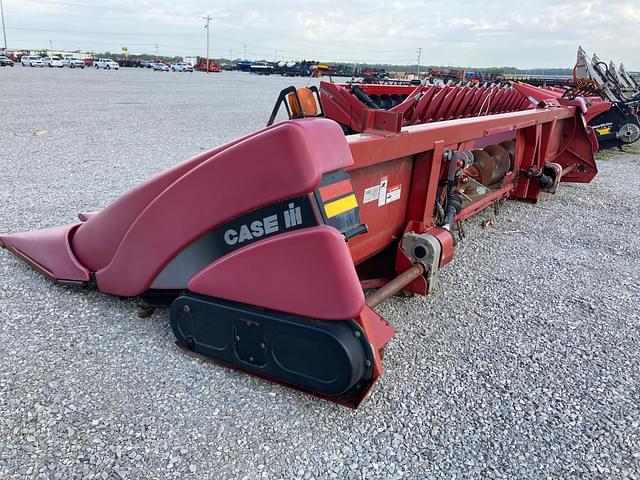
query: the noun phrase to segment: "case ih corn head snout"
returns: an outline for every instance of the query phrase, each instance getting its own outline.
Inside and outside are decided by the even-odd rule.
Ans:
[[[373,127],[366,134],[345,136],[338,123],[321,117],[284,121],[183,162],[136,187],[99,212],[80,214],[81,221],[56,228],[1,236],[2,245],[52,279],[69,284],[93,284],[104,293],[170,302],[170,321],[180,345],[232,367],[351,406],[360,404],[382,373],[382,351],[395,332],[372,308],[402,290],[425,295],[437,285],[439,271],[455,257],[455,224],[508,197],[535,202],[543,191],[554,192],[560,182],[588,182],[596,175],[594,134],[585,126],[585,102],[551,98],[521,111],[420,124],[398,130],[387,111],[367,113],[364,125]],[[312,117],[321,114],[309,89],[290,92],[285,98],[294,114]],[[378,288],[366,298],[362,288]]]

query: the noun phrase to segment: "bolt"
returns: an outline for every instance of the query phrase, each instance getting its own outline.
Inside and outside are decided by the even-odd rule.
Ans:
[[[239,336],[235,336],[235,341],[238,342],[240,341],[240,337]]]
[[[189,305],[185,304],[182,309],[183,311],[188,313],[189,311],[190,313],[190,309]]]
[[[189,349],[193,349],[195,345],[195,341],[192,336],[191,338],[190,336],[185,339],[185,344]]]
[[[265,349],[266,347],[265,343],[263,341],[261,344],[260,342],[260,347],[261,349]]]
[[[361,335],[360,331],[356,331],[358,330],[354,331],[354,335],[356,338],[360,338]]]
[[[365,366],[370,367],[372,364],[370,360],[365,360]]]
[[[250,362],[254,362],[254,357],[250,356],[249,359]]]

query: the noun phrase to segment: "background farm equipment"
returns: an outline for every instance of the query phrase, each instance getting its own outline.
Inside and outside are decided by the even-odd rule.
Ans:
[[[228,365],[353,407],[361,403],[382,373],[382,353],[395,331],[373,308],[401,290],[424,295],[436,289],[440,270],[455,256],[457,223],[507,198],[536,201],[543,191],[553,192],[561,182],[590,182],[596,173],[594,136],[584,123],[585,103],[579,99],[547,98],[526,109],[517,91],[487,93],[501,103],[489,111],[487,98],[480,115],[442,121],[438,110],[425,122],[401,129],[404,112],[373,109],[366,113],[366,135],[345,136],[337,122],[324,118],[318,95],[306,89],[292,89],[280,96],[294,119],[276,124],[176,165],[127,192],[101,211],[80,214],[80,222],[44,230],[0,236],[0,244],[52,279],[71,285],[93,285],[105,293],[126,297],[139,296],[154,304],[170,305],[169,317],[180,346]],[[449,103],[448,118],[461,108]],[[461,100],[454,89],[448,102]],[[365,298],[363,288],[378,288]]]
[[[612,102],[622,102],[633,103],[637,106],[640,101],[640,88],[633,78],[627,74],[623,64],[620,64],[620,69],[618,70],[612,60],[608,65],[600,60],[596,54],[594,54],[591,61],[581,47],[578,47],[577,59],[573,75],[577,87],[590,86],[596,90],[606,99]]]
[[[618,69],[612,60],[608,65],[600,60],[595,53],[590,61],[583,49],[579,47],[572,77],[568,78],[543,78],[522,80],[527,84],[542,87],[553,91],[555,95],[560,95],[566,98],[582,97],[595,106],[591,111],[599,111],[599,115],[592,115],[588,123],[595,131],[601,148],[621,147],[636,142],[640,137],[640,89],[637,83],[626,71],[622,63]],[[603,100],[611,108],[604,108],[602,104]]]
[[[590,124],[602,138],[601,142],[604,148],[634,143],[640,139],[640,87],[636,82],[626,71],[622,63],[618,69],[612,60],[608,65],[601,61],[595,53],[590,61],[583,49],[579,46],[573,75],[576,87],[567,91],[564,95],[591,95],[591,97],[599,97],[611,102],[612,108],[603,112],[592,120]]]
[[[287,62],[281,61],[283,62],[279,62],[275,68],[274,73],[279,74],[283,76],[296,77],[301,76],[306,77],[310,76],[310,67],[316,63],[305,61],[297,62],[291,61]]]
[[[444,84],[463,82],[465,81],[465,72],[463,69],[459,69],[444,67],[433,67],[428,70],[427,74],[428,78],[434,81],[439,81]]]
[[[271,75],[274,71],[274,64],[264,61],[260,61],[258,62],[252,62],[249,69],[250,73],[261,75]]]
[[[197,62],[194,66],[195,70],[206,72],[207,70],[207,66],[208,64],[208,71],[212,73],[218,73],[222,71],[220,64],[212,59],[209,59],[207,63],[207,58],[203,57],[197,57]]]

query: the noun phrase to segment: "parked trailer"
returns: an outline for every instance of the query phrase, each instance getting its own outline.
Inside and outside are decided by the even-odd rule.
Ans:
[[[321,117],[322,111],[310,90],[292,90],[282,96],[293,117],[307,117],[285,121],[198,155],[159,174],[121,196],[101,211],[80,214],[80,221],[54,228],[0,236],[0,244],[56,282],[96,288],[105,293],[170,305],[169,318],[180,346],[232,367],[353,407],[362,403],[383,371],[382,353],[395,331],[373,308],[401,290],[424,295],[436,288],[439,270],[451,262],[456,252],[456,224],[507,198],[536,202],[543,191],[554,192],[560,182],[590,182],[596,173],[594,136],[583,120],[588,111],[583,101],[549,97],[534,108],[399,127],[392,112],[368,110],[363,134],[345,136],[337,122]],[[378,288],[365,298],[363,288]]]

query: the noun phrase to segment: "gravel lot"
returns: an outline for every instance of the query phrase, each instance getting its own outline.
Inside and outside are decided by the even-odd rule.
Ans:
[[[137,301],[112,298],[96,291],[53,285],[7,252],[0,252],[0,478],[228,479],[283,478],[604,478],[640,479],[640,319],[638,314],[640,249],[640,155],[616,153],[599,163],[601,173],[591,185],[565,185],[556,196],[545,196],[537,206],[510,201],[498,218],[488,213],[467,222],[467,235],[453,264],[443,270],[439,291],[427,298],[395,298],[378,309],[399,331],[385,354],[385,374],[366,403],[357,412],[190,357],[176,347],[165,310],[139,319]],[[214,75],[127,70],[115,71],[31,69],[0,69],[0,203],[0,232],[20,231],[72,222],[77,212],[98,209],[150,175],[198,152],[263,126],[278,91],[293,80],[236,73]],[[490,216],[494,224],[483,230],[479,223]]]

